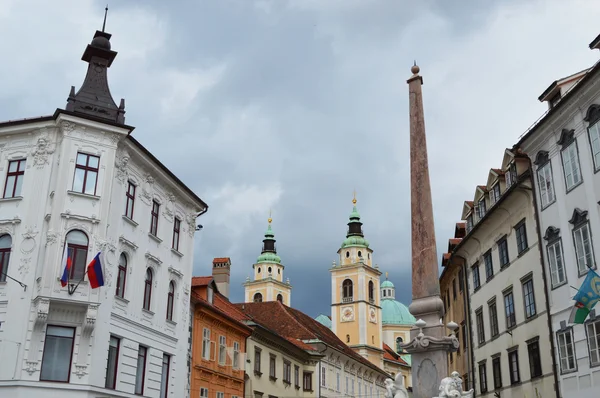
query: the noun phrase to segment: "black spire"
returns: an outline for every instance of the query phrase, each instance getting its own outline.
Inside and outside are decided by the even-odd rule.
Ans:
[[[357,210],[356,205],[357,201],[355,196],[352,201],[353,205],[353,209],[351,214],[350,214],[348,226],[347,238],[353,236],[357,236],[364,237],[362,229],[362,223],[360,220],[360,216]]]
[[[276,254],[275,239],[274,234],[271,228],[271,218],[269,218],[269,222],[267,232],[265,233],[265,237],[263,240],[263,246],[261,254],[262,253],[270,252]]]
[[[75,94],[75,87],[72,86],[67,102],[66,110],[72,112],[85,114],[108,120],[114,123],[125,124],[125,102],[122,98],[118,107],[112,97],[109,89],[107,77],[107,70],[111,65],[118,52],[112,51],[110,42],[111,34],[101,31],[96,31],[92,41],[87,47],[81,59],[89,64],[86,76],[82,85],[78,92]]]

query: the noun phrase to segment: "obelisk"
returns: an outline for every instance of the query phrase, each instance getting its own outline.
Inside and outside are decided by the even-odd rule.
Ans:
[[[416,63],[411,69],[413,74],[407,82],[409,86],[410,126],[411,213],[412,241],[412,291],[413,295],[409,310],[418,321],[411,331],[411,347],[405,347],[411,355],[412,363],[413,398],[431,398],[437,396],[441,379],[448,376],[447,354],[452,348],[452,338],[446,337],[445,326],[440,322],[445,310],[440,295],[439,280],[432,200],[430,183],[422,95],[423,78],[418,74],[420,70]]]

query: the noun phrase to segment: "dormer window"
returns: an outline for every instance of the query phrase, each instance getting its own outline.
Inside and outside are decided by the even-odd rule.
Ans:
[[[549,99],[549,104],[550,108],[553,108],[559,102],[562,97],[561,98],[561,93],[559,90],[554,96]]]
[[[467,218],[466,232],[468,233],[472,230],[473,226],[473,216],[471,213]]]
[[[213,290],[211,286],[207,287],[207,301],[212,304],[213,304],[214,291]]]
[[[511,186],[516,182],[517,178],[517,172],[516,165],[513,161],[509,166],[508,172],[506,175],[506,181],[507,187]]]
[[[490,195],[490,200],[492,205],[496,203],[500,198],[500,185],[498,181],[492,188]]]
[[[486,212],[486,207],[485,198],[482,198],[478,203],[477,209],[478,213],[478,216],[480,219],[484,217]]]

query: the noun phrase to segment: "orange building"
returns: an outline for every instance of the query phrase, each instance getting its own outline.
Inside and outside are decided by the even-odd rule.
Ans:
[[[218,292],[217,286],[212,276],[192,278],[192,286],[191,303],[193,308],[191,386],[191,397],[209,398],[244,398],[244,366],[246,347],[246,339],[252,334],[252,329],[240,322],[245,317],[243,313],[230,303],[226,297]]]

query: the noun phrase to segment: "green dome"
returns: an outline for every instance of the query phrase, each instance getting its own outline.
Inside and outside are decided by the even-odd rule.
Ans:
[[[384,299],[381,301],[382,313],[382,325],[414,325],[416,321],[415,317],[410,313],[407,307],[403,304],[395,300],[391,299]]]
[[[348,236],[343,242],[341,247],[344,248],[352,246],[359,246],[368,248],[369,247],[369,243],[364,237],[358,236]]]
[[[265,252],[258,256],[257,261],[257,263],[275,263],[280,264],[281,262],[281,258],[275,253],[269,252]]]
[[[360,220],[360,216],[357,210],[357,208],[355,204],[349,218],[351,220]]]
[[[394,288],[394,284],[388,280],[387,280],[382,283],[381,283],[380,287],[383,288]]]

